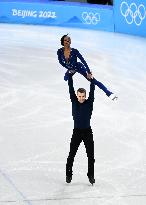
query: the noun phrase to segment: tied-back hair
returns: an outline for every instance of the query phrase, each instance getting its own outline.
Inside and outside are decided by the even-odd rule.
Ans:
[[[61,45],[64,46],[64,38],[68,36],[70,34],[67,34],[62,36],[60,42],[61,40]]]
[[[77,90],[77,94],[78,92],[82,93],[85,93],[85,97],[86,95],[86,90],[84,88],[80,88]]]

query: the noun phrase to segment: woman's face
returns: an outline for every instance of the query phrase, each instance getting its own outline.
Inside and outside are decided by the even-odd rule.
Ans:
[[[71,42],[71,40],[69,36],[66,36],[64,39],[64,46],[70,46]]]

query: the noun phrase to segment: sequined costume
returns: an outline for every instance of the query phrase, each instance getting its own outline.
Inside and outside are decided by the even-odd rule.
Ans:
[[[64,80],[67,81],[69,77],[69,72],[72,72],[74,74],[77,72],[84,76],[86,79],[90,81],[87,77],[87,73],[89,73],[91,72],[86,62],[80,53],[77,49],[71,48],[71,50],[70,55],[68,59],[65,58],[64,53],[64,48],[59,48],[57,52],[58,58],[60,64],[67,69],[67,72],[65,73]],[[98,81],[94,78],[93,79],[94,84],[98,86],[99,88],[105,92],[107,96],[110,96],[112,94],[102,83]],[[79,58],[81,62],[78,62],[77,59]]]

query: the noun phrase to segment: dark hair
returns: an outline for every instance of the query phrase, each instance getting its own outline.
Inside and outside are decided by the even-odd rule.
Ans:
[[[64,46],[64,38],[68,36],[68,34],[62,36],[60,42],[61,40],[61,45]]]
[[[86,96],[86,90],[84,88],[80,88],[77,90],[77,94],[78,92],[82,93],[85,93]]]

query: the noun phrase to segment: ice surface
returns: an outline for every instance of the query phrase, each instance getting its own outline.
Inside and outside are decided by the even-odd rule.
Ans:
[[[62,205],[98,205],[146,205],[146,200],[146,125],[146,39],[132,36],[98,31],[92,31],[68,28],[1,24],[0,27],[0,205]],[[87,159],[85,149],[83,143],[79,148],[78,152],[76,156],[73,169],[74,173],[72,183],[68,185],[65,182],[65,169],[66,159],[68,155],[70,139],[72,134],[73,122],[71,114],[71,103],[69,97],[67,84],[63,79],[65,70],[58,62],[56,52],[60,45],[60,37],[68,32],[72,39],[72,47],[79,49],[86,60],[95,78],[102,82],[110,89],[117,94],[119,98],[117,102],[111,101],[100,89],[96,88],[94,107],[91,123],[93,129],[95,146],[95,176],[96,182],[93,188],[89,183],[86,175],[87,171]],[[75,90],[79,87],[85,87],[89,92],[89,82],[77,73],[74,77]]]

